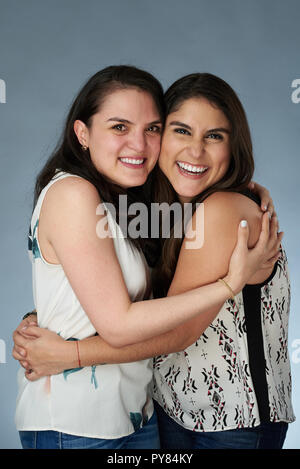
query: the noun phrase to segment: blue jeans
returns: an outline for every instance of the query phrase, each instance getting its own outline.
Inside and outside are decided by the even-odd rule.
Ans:
[[[265,423],[253,428],[246,428],[222,431],[206,432],[198,432],[189,430],[178,424],[166,414],[162,408],[155,402],[155,408],[157,413],[161,445],[161,449],[282,449],[288,428],[288,424],[284,422],[271,423]]]
[[[19,433],[21,442],[23,449],[159,449],[160,445],[156,413],[155,412],[147,424],[137,431],[125,437],[114,439],[102,439],[85,437],[67,434],[55,431],[20,431]]]

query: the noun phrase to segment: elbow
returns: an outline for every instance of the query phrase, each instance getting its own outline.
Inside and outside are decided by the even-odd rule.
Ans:
[[[144,339],[145,334],[141,328],[137,326],[136,321],[131,320],[127,310],[123,313],[112,313],[105,323],[101,323],[100,327],[97,328],[95,323],[94,325],[99,335],[111,346],[115,348],[120,348],[124,347],[140,342]]]
[[[129,340],[126,340],[119,336],[112,336],[107,341],[111,346],[118,349],[126,346],[131,344],[132,343],[127,341]]]
[[[172,341],[172,346],[170,343],[166,348],[165,354],[166,353],[170,354],[173,353],[182,352],[187,348],[193,343],[193,341],[188,334],[182,334],[178,335],[177,334],[176,340]]]
[[[114,333],[110,333],[108,332],[104,334],[102,333],[101,337],[104,339],[107,344],[114,348],[121,348],[127,345],[128,345],[128,340],[126,343],[126,340],[119,335]]]
[[[128,345],[132,344],[134,341],[129,339],[131,339],[128,335],[124,329],[118,328],[112,328],[114,329],[109,329],[105,331],[102,330],[101,333],[98,332],[105,341],[106,342],[111,346],[115,348],[121,348]]]
[[[190,335],[184,338],[183,339],[180,345],[180,352],[185,350],[186,349],[190,346],[194,344],[199,338],[202,335],[197,335],[196,337],[194,333],[194,335]]]

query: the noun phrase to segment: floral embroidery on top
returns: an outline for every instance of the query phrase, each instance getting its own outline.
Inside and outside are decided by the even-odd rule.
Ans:
[[[41,258],[41,254],[39,249],[38,242],[36,235],[36,231],[38,226],[39,220],[40,219],[38,219],[35,224],[33,231],[33,235],[31,231],[31,226],[29,230],[28,241],[28,250],[31,252],[34,259],[39,258]]]

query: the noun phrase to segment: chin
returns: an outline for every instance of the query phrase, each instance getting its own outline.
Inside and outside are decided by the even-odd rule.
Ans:
[[[178,190],[175,189],[177,193],[180,197],[193,199],[195,197],[201,193],[203,191],[201,190],[191,190],[190,186],[189,188]]]
[[[128,188],[142,186],[147,180],[147,176],[143,177],[140,177],[134,178],[133,177],[131,181],[126,181],[126,187]]]

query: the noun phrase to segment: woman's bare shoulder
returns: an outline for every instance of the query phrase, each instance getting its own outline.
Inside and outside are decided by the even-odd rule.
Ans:
[[[173,291],[180,292],[202,285],[213,282],[227,273],[231,255],[236,243],[238,232],[238,226],[241,220],[247,220],[249,227],[249,247],[252,247],[256,242],[259,236],[261,225],[261,218],[260,209],[255,202],[239,193],[229,192],[217,192],[208,197],[198,208],[192,219],[193,236],[186,237],[182,245],[172,285]],[[192,244],[196,239],[203,242]],[[196,218],[198,212],[200,215],[199,219]]]
[[[218,230],[222,230],[223,233],[228,232],[228,236],[231,232],[233,237],[235,240],[237,236],[237,227],[241,220],[247,220],[250,229],[249,238],[249,246],[253,246],[258,239],[260,233],[262,216],[263,214],[258,204],[248,197],[238,192],[227,192],[217,192],[207,197],[203,203],[205,230],[206,234],[213,239],[218,236]]]
[[[235,192],[219,191],[221,192],[216,192],[207,197],[203,203],[208,207],[213,210],[223,210],[224,208],[234,212],[241,210],[251,210],[255,209],[256,212],[261,212],[259,205],[251,199],[242,193]]]
[[[53,184],[48,190],[46,195],[48,199],[51,198],[55,198],[59,199],[60,197],[73,199],[75,198],[76,200],[87,197],[93,197],[97,196],[99,198],[98,192],[96,188],[92,183],[85,179],[81,177],[73,176],[69,176],[59,180]]]
[[[49,239],[56,236],[61,226],[61,232],[66,232],[69,225],[70,231],[79,230],[84,226],[94,226],[97,220],[97,208],[101,202],[98,192],[95,186],[84,178],[69,176],[54,183],[48,190],[46,194],[41,208],[40,217],[41,227],[44,227],[45,231],[48,235]]]

